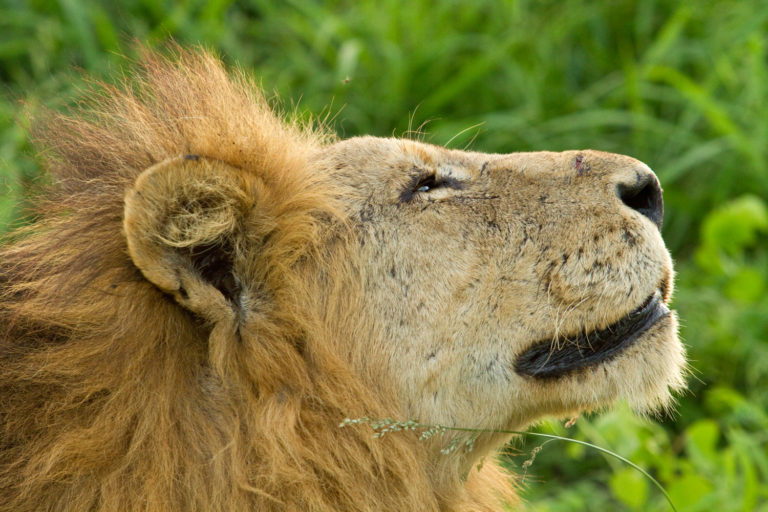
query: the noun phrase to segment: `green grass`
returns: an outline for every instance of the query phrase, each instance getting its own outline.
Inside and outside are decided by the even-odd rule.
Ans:
[[[428,0],[286,1],[170,1],[0,0],[0,232],[17,219],[40,170],[27,139],[25,117],[44,106],[60,108],[76,101],[82,81],[78,68],[98,77],[118,76],[125,63],[121,55],[133,56],[135,40],[156,46],[171,37],[184,44],[204,44],[254,73],[285,104],[316,115],[329,115],[341,135],[419,136],[436,143],[491,152],[592,148],[629,154],[647,162],[661,177],[665,190],[666,211],[664,236],[675,257],[679,274],[675,305],[682,319],[681,333],[689,347],[694,372],[690,393],[680,398],[678,419],[649,424],[622,409],[600,417],[580,419],[568,434],[615,451],[646,468],[666,486],[680,511],[768,511],[768,222],[765,217],[768,180],[768,4],[765,0],[688,2],[677,0],[612,1]],[[593,452],[550,443],[527,470],[527,495],[533,511],[612,510],[667,510],[642,481]],[[518,468],[531,454],[528,444],[510,462]],[[542,427],[544,432],[566,433],[553,422]]]

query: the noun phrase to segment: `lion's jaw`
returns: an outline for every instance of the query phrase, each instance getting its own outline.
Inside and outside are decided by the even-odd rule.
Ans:
[[[603,407],[622,397],[643,412],[662,408],[670,401],[670,391],[683,387],[684,350],[677,337],[675,314],[666,310],[672,283],[672,265],[652,213],[643,208],[653,201],[628,198],[621,191],[639,182],[658,183],[646,165],[628,157],[592,151],[490,155],[447,150],[415,142],[364,138],[343,142],[331,148],[326,164],[350,185],[347,207],[356,230],[360,297],[351,303],[355,344],[351,359],[376,387],[391,389],[401,402],[401,415],[427,423],[490,429],[520,429],[545,415],[561,416]],[[589,333],[608,331],[655,296],[658,308],[644,326],[628,325],[643,331],[610,354],[540,376],[520,370],[520,359],[537,344],[550,340],[553,354],[571,349],[577,335],[588,342],[578,349],[589,353]],[[607,340],[606,352],[621,340]]]

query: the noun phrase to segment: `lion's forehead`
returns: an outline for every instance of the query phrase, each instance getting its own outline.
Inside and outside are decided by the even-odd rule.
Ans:
[[[522,170],[533,168],[538,169],[559,168],[566,165],[576,171],[588,168],[594,172],[606,171],[610,172],[618,168],[634,167],[649,170],[644,163],[630,156],[591,149],[584,149],[561,151],[545,151],[523,152],[512,151],[505,153],[488,153],[451,149],[423,142],[406,139],[386,138],[364,136],[343,140],[325,148],[322,152],[322,160],[332,163],[331,167],[337,170],[342,168],[359,170],[382,171],[391,172],[392,168],[405,169],[412,167],[424,168],[450,176],[461,177],[469,177],[474,173],[478,173],[488,165],[505,165]]]

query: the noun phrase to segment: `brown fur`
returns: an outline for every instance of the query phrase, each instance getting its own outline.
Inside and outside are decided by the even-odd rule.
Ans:
[[[498,435],[480,438],[474,452],[439,453],[447,438],[424,443],[408,432],[373,439],[365,427],[337,427],[345,417],[417,417],[423,421],[487,428],[521,428],[545,414],[564,414],[606,405],[622,395],[641,408],[666,404],[669,387],[679,387],[683,355],[671,316],[615,360],[553,382],[533,382],[514,375],[511,361],[531,342],[563,333],[604,326],[624,316],[658,286],[671,287],[671,265],[655,226],[611,197],[612,185],[648,168],[626,157],[585,151],[590,176],[579,182],[572,166],[576,153],[485,155],[452,151],[410,141],[363,138],[341,141],[277,117],[243,74],[228,76],[216,59],[204,53],[183,53],[171,60],[145,53],[142,72],[123,88],[105,88],[88,110],[53,117],[38,133],[55,183],[38,207],[39,219],[0,250],[0,511],[67,510],[308,510],[312,511],[451,510],[498,510],[500,500],[514,500],[511,480],[490,460],[477,470],[477,462],[506,440]],[[408,184],[424,169],[461,180],[463,185],[414,196]]]

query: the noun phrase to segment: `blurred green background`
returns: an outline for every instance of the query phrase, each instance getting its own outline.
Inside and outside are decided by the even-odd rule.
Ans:
[[[103,2],[80,0],[0,0],[0,233],[17,220],[41,169],[29,144],[24,119],[44,106],[60,108],[76,102],[83,79],[78,68],[90,75],[108,79],[122,72],[138,41],[154,46],[173,38],[184,44],[201,43],[258,76],[268,91],[301,111],[332,118],[332,126],[344,137],[363,133],[401,136],[420,129],[428,142],[489,152],[591,148],[628,154],[647,162],[663,180],[666,204],[664,236],[678,265],[676,303],[693,369],[689,392],[680,398],[676,417],[646,422],[622,407],[606,415],[583,418],[567,429],[559,422],[542,423],[541,430],[577,437],[616,451],[646,468],[664,484],[680,511],[768,511],[768,83],[768,1],[475,1],[379,0],[333,1],[130,0]],[[559,442],[547,444],[531,464],[524,464],[540,441],[527,439],[509,461],[525,478],[524,496],[530,511],[670,510],[660,493],[635,471],[592,450]]]

